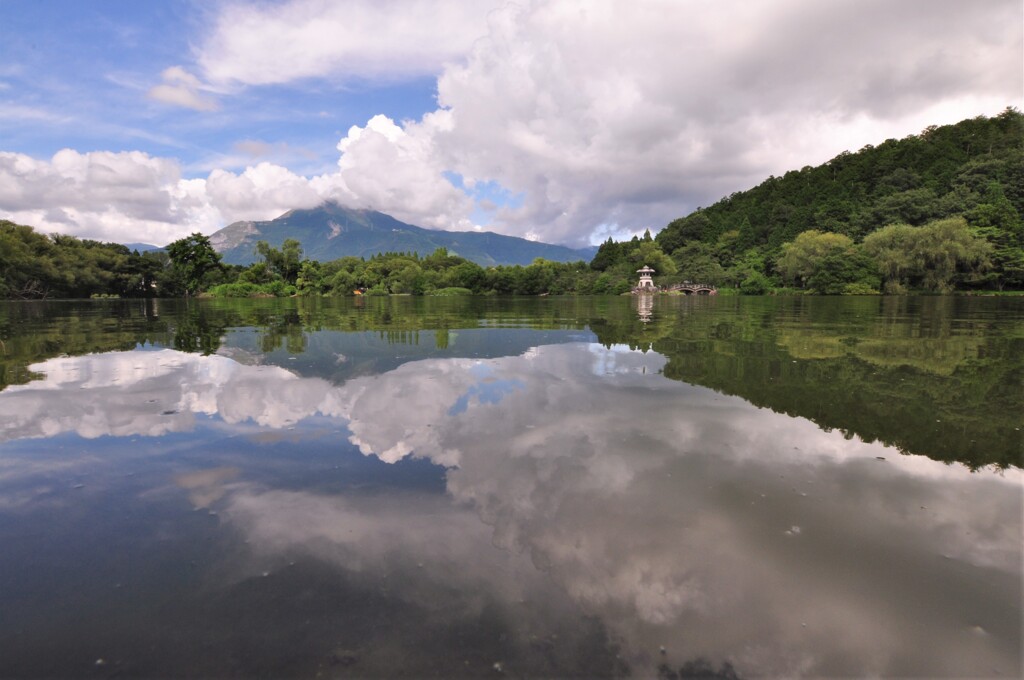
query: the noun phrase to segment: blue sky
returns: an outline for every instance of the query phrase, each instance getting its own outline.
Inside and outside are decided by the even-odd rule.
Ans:
[[[124,151],[140,149],[154,155],[178,157],[187,176],[202,177],[214,168],[242,169],[255,158],[271,157],[306,175],[332,170],[338,160],[335,145],[350,127],[381,113],[395,120],[414,119],[436,107],[436,79],[428,74],[392,82],[357,78],[339,85],[312,81],[239,90],[218,99],[215,111],[198,111],[172,106],[145,96],[165,69],[182,62],[194,69],[192,44],[203,35],[210,15],[202,3],[160,0],[91,2],[64,0],[2,2],[4,25],[0,54],[3,107],[12,115],[4,120],[3,149],[46,158],[63,148]],[[265,150],[245,142],[263,142]]]
[[[643,0],[627,3],[610,0],[291,0],[252,2],[0,0],[0,216],[45,230],[108,240],[165,242],[194,231],[209,233],[239,219],[266,219],[327,200],[383,211],[420,226],[445,229],[484,229],[576,246],[661,228],[671,219],[793,168],[824,162],[844,150],[1022,104],[1022,7],[1019,0],[748,0]]]

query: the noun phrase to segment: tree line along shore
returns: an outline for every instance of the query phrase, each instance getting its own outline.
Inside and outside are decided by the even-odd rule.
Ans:
[[[636,284],[636,269],[650,265],[660,286],[692,280],[718,286],[720,292],[746,294],[882,294],[1022,291],[1024,280],[1024,115],[1009,107],[997,116],[974,118],[837,156],[824,164],[786,173],[673,221],[657,234],[603,243],[591,262],[560,263],[538,259],[529,265],[484,267],[441,248],[429,255],[393,253],[320,262],[303,257],[302,243],[288,238],[278,248],[261,241],[256,248],[257,261],[249,266],[225,265],[204,235],[193,234],[156,251],[139,253],[121,245],[37,232],[33,227],[0,219],[0,297],[9,299],[182,296],[245,297],[307,295],[623,294]]]

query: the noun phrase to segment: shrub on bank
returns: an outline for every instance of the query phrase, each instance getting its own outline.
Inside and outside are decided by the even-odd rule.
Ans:
[[[453,296],[464,296],[473,295],[473,292],[469,289],[461,287],[445,287],[447,288],[436,289],[425,294],[432,296],[446,297]]]
[[[880,294],[878,289],[868,284],[860,282],[850,283],[845,286],[842,293],[844,295],[878,295]]]
[[[739,287],[741,294],[746,295],[764,295],[770,292],[773,287],[769,279],[759,272],[754,272],[750,273],[741,283]]]
[[[288,297],[296,294],[295,285],[287,284],[279,280],[273,282],[262,284],[257,284],[249,282],[241,282],[222,284],[212,287],[205,295],[210,297],[221,298],[277,297]]]

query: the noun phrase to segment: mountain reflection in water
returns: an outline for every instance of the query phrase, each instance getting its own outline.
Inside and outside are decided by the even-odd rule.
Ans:
[[[1020,676],[1022,481],[1017,450],[989,449],[989,468],[969,448],[954,466],[870,441],[819,420],[836,416],[828,407],[805,415],[769,410],[727,393],[746,374],[749,391],[768,402],[807,384],[877,374],[863,389],[878,394],[884,377],[907,376],[914,388],[889,387],[910,400],[960,390],[938,401],[969,440],[1013,443],[1013,380],[1020,380],[1021,305],[951,308],[938,320],[910,307],[868,316],[861,301],[815,311],[800,304],[707,300],[657,300],[650,322],[642,324],[627,300],[440,304],[386,301],[376,307],[251,303],[127,312],[112,343],[143,330],[147,339],[134,350],[48,358],[17,368],[19,347],[37,347],[52,325],[110,326],[86,306],[53,307],[9,340],[8,374],[20,377],[0,394],[0,572],[5,575],[0,604],[0,676],[112,674],[175,676],[288,675],[656,675],[712,669],[726,676]],[[880,432],[914,431],[891,439],[898,446],[932,441],[918,405],[891,402]],[[950,405],[974,403],[981,379],[992,398],[989,435]],[[935,326],[922,351],[911,350],[909,338]],[[181,327],[206,354],[181,351]],[[86,333],[102,350],[103,332]],[[10,305],[6,319],[28,313]]]

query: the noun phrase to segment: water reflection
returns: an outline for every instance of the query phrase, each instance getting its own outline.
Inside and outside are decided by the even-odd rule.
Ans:
[[[897,446],[901,451],[979,466],[1020,467],[1024,461],[1020,415],[1024,407],[1024,304],[1019,298],[688,298],[652,296],[644,300],[653,310],[646,324],[631,300],[600,298],[303,300],[231,301],[0,304],[0,334],[7,352],[0,355],[0,388],[39,378],[28,367],[53,356],[157,346],[285,366],[290,371],[335,382],[388,370],[408,361],[430,357],[491,357],[524,352],[533,344],[587,340],[655,350],[668,358],[665,376],[709,387],[846,434]]]
[[[743,675],[792,676],[873,675],[977,676],[1020,673],[1021,476],[1018,470],[974,472],[818,428],[812,421],[758,408],[743,399],[665,377],[678,355],[539,330],[494,329],[486,343],[451,341],[420,344],[310,332],[301,355],[240,329],[214,356],[159,349],[55,358],[29,366],[38,379],[0,392],[0,537],[9,548],[0,562],[12,576],[2,606],[17,616],[0,625],[0,653],[11,675],[79,675],[98,658],[141,675],[351,674],[356,675],[646,675],[697,667],[696,658]],[[372,363],[377,371],[333,373],[389,347],[394,358]],[[54,642],[67,653],[48,657],[40,650]],[[422,345],[426,354],[397,357]],[[104,625],[86,625],[103,611]]]
[[[654,295],[648,294],[639,294],[634,296],[638,318],[643,323],[649,323],[652,319],[654,304]]]
[[[331,384],[323,379],[303,378],[277,366],[247,366],[227,357],[194,355],[173,350],[154,351],[90,355],[53,359],[30,367],[46,377],[23,386],[13,386],[3,393],[4,416],[0,422],[0,441],[33,437],[51,437],[68,431],[89,439],[105,436],[157,436],[173,432],[188,432],[194,428],[196,414],[215,415],[228,424],[249,421],[268,427],[284,427],[316,413],[335,414],[338,407],[331,402]]]
[[[530,375],[526,388],[506,397],[497,414],[489,403],[433,429],[415,450],[459,467],[448,474],[448,493],[468,504],[493,528],[493,542],[504,549],[525,552],[583,606],[616,623],[615,630],[636,650],[652,639],[773,675],[865,673],[973,674],[995,654],[1012,668],[1019,628],[1015,582],[1020,570],[1020,522],[1020,489],[1020,475],[973,478],[922,458],[901,458],[879,446],[864,444],[699,388],[683,387],[644,372],[651,356],[590,346],[585,353],[569,347],[544,347],[530,357],[500,360],[496,375]],[[361,420],[354,408],[351,426],[365,450],[394,451],[403,441],[402,417]],[[375,381],[372,399],[391,402],[394,414],[404,414],[404,387],[418,378],[400,369]],[[1001,585],[985,595],[975,586],[968,597],[958,585],[966,568]],[[925,619],[935,626],[908,650],[903,626],[921,627]],[[434,424],[444,420],[441,404],[419,417]],[[965,637],[975,624],[991,632],[987,638]],[[618,370],[594,372],[595,355]],[[1004,631],[1003,648],[993,644],[992,629]],[[449,381],[449,396],[466,389],[460,381]],[[893,571],[893,564],[914,564],[908,572]]]

